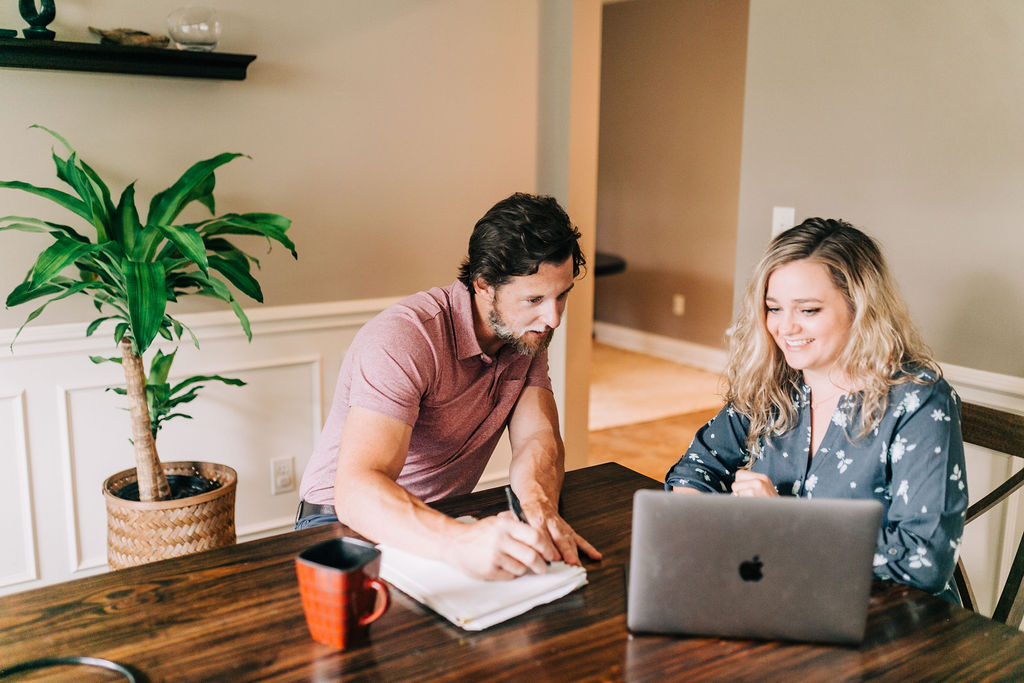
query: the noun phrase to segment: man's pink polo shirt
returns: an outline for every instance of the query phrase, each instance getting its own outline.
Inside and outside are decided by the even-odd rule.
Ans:
[[[417,293],[392,306],[364,325],[347,351],[339,375],[331,409],[301,483],[301,498],[313,504],[333,504],[335,474],[341,434],[349,407],[355,405],[395,418],[413,427],[408,455],[397,482],[407,491],[427,502],[471,491],[475,487],[503,431],[522,390],[529,385],[551,390],[546,351],[531,358],[505,345],[494,358],[484,354],[474,333],[471,296],[465,285],[457,281],[450,286]]]

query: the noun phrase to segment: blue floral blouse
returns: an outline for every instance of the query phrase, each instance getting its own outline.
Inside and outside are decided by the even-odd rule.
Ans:
[[[959,396],[942,378],[931,384],[903,383],[890,388],[887,411],[876,429],[856,441],[860,397],[856,393],[841,398],[816,455],[810,456],[811,418],[808,386],[793,395],[800,420],[794,429],[762,441],[762,452],[750,470],[768,475],[780,495],[831,498],[875,498],[885,506],[874,562],[875,575],[905,583],[958,602],[950,581],[961,541],[968,499],[960,424]],[[727,404],[719,414],[699,430],[686,453],[666,474],[665,487],[687,486],[706,492],[730,492],[735,471],[750,460],[745,443],[750,422]],[[929,372],[918,372],[918,377],[929,382],[935,379]]]

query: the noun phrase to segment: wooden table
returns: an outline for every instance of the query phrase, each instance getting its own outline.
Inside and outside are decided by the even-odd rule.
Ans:
[[[605,553],[605,560],[587,565],[589,584],[572,595],[482,632],[463,632],[396,591],[391,609],[371,627],[371,644],[343,654],[310,639],[299,600],[293,558],[300,550],[316,542],[350,532],[340,525],[316,528],[83,579],[0,598],[0,667],[43,656],[84,655],[102,657],[126,664],[150,681],[333,680],[337,679],[519,681],[733,679],[848,680],[880,677],[894,679],[1018,679],[1024,678],[1024,634],[912,588],[878,581],[873,589],[866,638],[860,648],[701,638],[631,636],[626,629],[624,564],[629,556],[632,495],[639,488],[658,488],[661,484],[613,463],[567,473],[562,505],[565,518]],[[445,513],[485,515],[505,509],[501,489],[493,489],[437,504]],[[78,668],[64,674],[83,681],[90,669]],[[107,672],[98,680],[118,680]]]

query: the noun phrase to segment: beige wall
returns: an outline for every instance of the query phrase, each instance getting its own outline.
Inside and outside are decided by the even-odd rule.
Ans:
[[[25,129],[35,122],[60,131],[118,192],[135,178],[143,212],[151,195],[169,185],[193,162],[227,150],[252,155],[218,171],[218,211],[269,210],[291,217],[300,260],[296,264],[282,249],[265,256],[262,241],[251,244],[264,265],[260,278],[268,306],[397,296],[454,280],[472,225],[494,202],[517,190],[554,193],[580,226],[589,252],[593,244],[594,166],[600,30],[600,0],[417,1],[219,0],[216,4],[226,24],[220,50],[258,55],[242,82],[32,70],[0,69],[4,106],[0,111],[0,177],[56,186],[47,135]],[[564,345],[570,379],[552,377],[564,389],[567,442],[576,464],[586,459],[586,398],[593,280],[587,277],[575,290]],[[60,1],[54,25],[59,39],[95,42],[86,27],[131,27],[162,34],[165,15],[182,4],[179,0]],[[6,294],[20,281],[41,247],[39,235],[5,234],[0,239],[0,293]],[[66,222],[75,219],[35,198],[8,190],[0,192],[0,215],[36,215]],[[53,305],[38,322],[44,324],[90,320],[94,311],[88,303],[68,301]],[[0,311],[0,329],[19,326],[32,307]],[[0,4],[0,26],[21,27],[15,3]],[[220,309],[218,302],[189,302],[178,311]]]
[[[739,290],[769,239],[772,205],[795,206],[798,220],[815,215],[845,218],[879,238],[919,327],[943,362],[1024,378],[1024,164],[1024,4],[1016,0],[857,0],[754,0],[751,4],[736,275]]]
[[[51,183],[48,136],[25,128],[36,121],[61,132],[97,170],[119,188],[137,178],[143,211],[151,194],[170,184],[190,163],[226,150],[248,153],[253,160],[237,160],[218,173],[219,210],[272,210],[290,216],[301,261],[277,252],[263,259],[262,279],[268,305],[399,295],[453,281],[474,221],[497,200],[516,190],[536,190],[538,118],[538,3],[530,0],[496,3],[466,1],[408,2],[225,0],[217,3],[225,22],[222,50],[257,54],[245,82],[28,70],[0,69],[2,151],[0,177]],[[55,28],[61,38],[94,42],[85,26],[128,26],[161,33],[164,18],[181,0],[89,2],[60,1]],[[5,235],[0,255],[0,291],[9,291],[25,274],[40,237]],[[44,202],[6,190],[0,195],[1,214],[39,214]],[[21,25],[14,2],[0,5],[0,27]],[[0,311],[0,328],[19,325],[28,310]],[[40,322],[65,322],[81,316],[65,308]]]
[[[722,347],[731,312],[739,181],[748,3],[744,0],[638,0],[604,6],[598,196],[598,248],[624,256],[628,264],[625,273],[600,279],[596,285],[595,316],[598,320],[710,346]],[[672,314],[672,295],[682,293],[687,303],[682,318]]]

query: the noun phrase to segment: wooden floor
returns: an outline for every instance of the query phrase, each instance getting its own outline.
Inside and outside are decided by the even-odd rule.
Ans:
[[[679,459],[700,427],[717,414],[719,409],[715,408],[646,422],[590,432],[588,441],[589,449],[588,463],[593,464],[616,462],[655,479],[663,480],[668,469]]]
[[[650,387],[650,393],[659,395],[658,406],[653,406],[648,413],[652,419],[644,419],[644,410],[637,411],[635,402],[630,405],[636,422],[593,431],[589,435],[589,464],[616,462],[655,479],[663,480],[667,471],[685,451],[697,430],[717,413],[723,401],[705,381],[684,382],[687,386],[680,386],[679,364],[625,351],[610,353],[594,353],[594,359],[599,365],[592,369],[592,376],[603,378],[601,383],[592,383],[591,404],[609,405],[608,395],[594,396],[595,392],[609,391],[608,386],[621,392],[621,397],[612,400],[631,400],[638,388],[628,384],[632,382],[658,383],[661,376],[668,384]],[[702,405],[699,409],[665,417],[664,403],[673,404],[673,392],[678,393],[680,407]],[[652,364],[662,366],[666,372],[638,374],[630,371],[639,364],[648,370]],[[608,420],[592,419],[592,423],[605,424]],[[703,396],[694,397],[696,385]],[[608,383],[609,374],[616,379]]]

